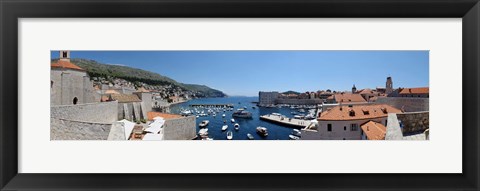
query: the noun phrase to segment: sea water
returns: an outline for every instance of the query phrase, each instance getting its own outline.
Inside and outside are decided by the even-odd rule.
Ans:
[[[259,117],[263,115],[274,113],[279,113],[284,115],[289,118],[293,117],[292,111],[297,111],[297,109],[291,109],[288,107],[275,108],[257,107],[255,103],[253,103],[258,101],[258,97],[226,97],[224,98],[208,98],[194,99],[183,103],[171,105],[170,112],[180,114],[182,108],[194,111],[194,107],[189,107],[190,104],[233,104],[233,111],[228,111],[223,112],[223,108],[218,111],[215,117],[211,114],[204,117],[200,116],[196,118],[196,123],[197,133],[199,130],[199,123],[205,120],[209,120],[208,129],[209,137],[215,140],[227,140],[226,136],[228,131],[233,131],[233,140],[248,140],[247,135],[249,133],[253,135],[256,140],[289,140],[289,136],[294,128],[285,126],[262,120]],[[235,123],[239,123],[240,127],[238,131],[234,129],[234,123],[231,122],[233,112],[246,106],[246,111],[252,112],[252,118],[241,118],[235,117]],[[256,133],[256,129],[259,125],[268,129],[268,137],[263,137]],[[200,113],[203,110],[206,114],[209,108],[197,108]],[[226,131],[222,131],[221,129],[223,125],[228,125],[228,129]],[[225,118],[221,117],[225,113]]]

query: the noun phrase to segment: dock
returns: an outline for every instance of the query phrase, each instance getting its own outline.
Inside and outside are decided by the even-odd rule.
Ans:
[[[264,115],[260,116],[260,119],[283,125],[290,127],[299,128],[305,128],[305,127],[310,125],[311,122],[308,120],[304,120],[292,118],[288,118],[283,116],[273,115],[267,114],[269,115]]]
[[[235,106],[232,104],[191,104],[188,106],[193,107],[218,107],[222,108],[224,107],[228,108],[232,108]]]

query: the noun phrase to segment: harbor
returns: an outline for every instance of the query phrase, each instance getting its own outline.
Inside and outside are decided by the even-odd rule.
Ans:
[[[193,107],[207,107],[222,108],[232,108],[235,106],[232,104],[191,104],[188,106]]]
[[[227,97],[223,98],[210,98],[194,99],[184,103],[171,106],[172,113],[183,114],[188,114],[196,116],[196,127],[199,139],[210,140],[237,140],[290,140],[296,138],[291,135],[300,135],[298,130],[311,123],[309,120],[294,119],[294,116],[303,114],[308,115],[309,108],[304,107],[300,108],[287,106],[275,107],[258,107],[256,104],[259,97]],[[277,113],[288,118],[292,118],[292,123],[296,123],[300,125],[293,125],[277,122],[275,118],[268,120],[261,119],[261,116],[265,116],[273,113]],[[268,132],[268,136],[263,136],[257,131],[257,127],[262,127],[266,128]],[[235,115],[240,111],[247,112],[252,115]],[[306,125],[301,125],[303,123]]]

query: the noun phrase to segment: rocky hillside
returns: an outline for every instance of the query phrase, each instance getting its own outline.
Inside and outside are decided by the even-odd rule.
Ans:
[[[195,93],[196,97],[223,97],[227,96],[223,92],[209,87],[204,85],[190,84],[184,84],[176,81],[168,77],[160,75],[160,74],[140,69],[124,66],[103,64],[93,60],[81,59],[71,59],[71,62],[82,68],[86,70],[91,77],[101,77],[107,79],[113,79],[117,78],[125,80],[130,82],[136,86],[134,87],[141,87],[150,86],[155,89],[159,87],[166,87],[164,86],[173,87],[186,91]],[[53,63],[57,60],[52,60]]]

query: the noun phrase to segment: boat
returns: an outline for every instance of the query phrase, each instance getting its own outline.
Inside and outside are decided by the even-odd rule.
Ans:
[[[233,113],[232,116],[232,117],[247,118],[252,118],[252,113],[249,112],[242,109],[239,109]]]
[[[262,136],[266,137],[267,135],[268,137],[268,132],[266,127],[262,127],[260,126],[256,128],[256,132]]]
[[[301,131],[297,129],[293,129],[291,133],[293,135],[299,137],[301,137]]]
[[[256,109],[256,107],[254,106],[252,106],[252,109]]]
[[[230,140],[233,138],[233,132],[232,131],[228,131],[227,134],[227,139]]]
[[[252,134],[248,133],[247,136],[249,140],[253,140],[254,138]]]
[[[198,133],[198,135],[203,136],[207,136],[208,134],[208,128],[203,128],[205,129],[200,129]]]
[[[293,135],[289,135],[289,138],[293,140],[298,140],[301,138]]]
[[[226,115],[224,114],[222,115],[223,119]]]
[[[235,123],[234,126],[235,130],[237,130],[238,132],[240,125],[237,123]]]
[[[222,131],[226,131],[224,130],[228,129],[228,125],[223,125],[222,127]]]
[[[198,125],[202,128],[206,127],[209,123],[209,120],[204,120]]]
[[[247,106],[244,106],[244,109],[247,109]]]
[[[231,121],[233,123],[235,123],[235,119],[232,118]]]
[[[224,120],[224,123],[226,123],[226,120]]]
[[[212,116],[215,117],[216,117],[216,114],[214,112]]]

